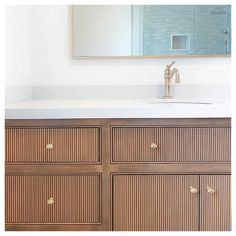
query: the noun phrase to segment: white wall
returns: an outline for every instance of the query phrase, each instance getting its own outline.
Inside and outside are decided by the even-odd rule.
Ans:
[[[128,59],[122,60],[117,59],[111,60],[93,60],[87,59],[79,60],[72,60],[70,53],[69,23],[68,6],[54,6],[38,7],[32,7],[32,67],[33,85],[38,86],[57,85],[61,86],[68,85],[122,85],[153,84],[158,84],[163,83],[163,72],[166,64],[173,59],[138,59],[132,60]],[[177,58],[176,61],[181,74],[182,82],[186,84],[207,84],[211,83],[220,84],[226,84],[230,83],[230,58]]]
[[[31,93],[31,49],[30,45],[31,37],[31,8],[28,6],[6,6],[6,30],[5,34],[6,40],[6,79],[5,83],[6,89],[6,103],[14,102],[19,100],[23,100],[31,98],[32,94]]]

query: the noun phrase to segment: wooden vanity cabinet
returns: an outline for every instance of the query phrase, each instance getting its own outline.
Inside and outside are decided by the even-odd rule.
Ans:
[[[105,230],[126,231],[130,230],[181,231],[226,231],[231,230],[231,203],[230,195],[231,153],[231,126],[230,119],[224,118],[194,119],[87,119],[45,120],[6,120],[5,206],[5,220],[6,230]]]

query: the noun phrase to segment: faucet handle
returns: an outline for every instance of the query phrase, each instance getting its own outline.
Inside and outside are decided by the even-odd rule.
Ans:
[[[166,68],[168,69],[172,68],[170,67],[176,63],[176,61],[173,61],[168,65],[166,65]]]

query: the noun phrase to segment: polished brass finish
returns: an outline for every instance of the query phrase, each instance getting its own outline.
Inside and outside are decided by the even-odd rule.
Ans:
[[[151,143],[150,147],[153,149],[155,149],[159,146],[157,144],[153,143]]]
[[[51,143],[46,145],[46,149],[51,150],[49,149],[53,149],[53,144]]]
[[[194,194],[196,194],[198,192],[197,188],[195,188],[192,186],[190,186],[190,192]]]
[[[176,83],[180,83],[179,72],[177,68],[175,68],[171,69],[172,65],[176,64],[175,63],[175,61],[172,61],[170,65],[166,65],[166,68],[164,73],[165,89],[163,99],[171,99],[174,97],[171,94],[171,80],[174,75],[175,75],[175,81]]]
[[[48,198],[47,203],[49,205],[55,204],[54,203],[54,199],[55,198],[52,197]]]
[[[207,187],[207,189],[208,193],[213,194],[214,194],[216,190],[210,187]]]

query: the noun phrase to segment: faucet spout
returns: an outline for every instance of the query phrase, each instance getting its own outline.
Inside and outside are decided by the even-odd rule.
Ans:
[[[170,76],[170,80],[175,74],[175,81],[176,83],[180,83],[180,81],[179,70],[177,68],[173,68],[173,71],[172,69]]]

